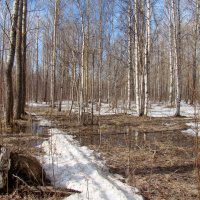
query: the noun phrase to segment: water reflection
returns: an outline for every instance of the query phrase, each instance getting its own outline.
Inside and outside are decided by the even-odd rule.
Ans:
[[[27,126],[21,126],[20,128],[20,132],[32,134],[36,134],[41,136],[44,135],[48,134],[48,129],[47,127],[38,125],[38,124],[37,122],[33,122],[31,123]]]
[[[169,144],[184,147],[188,147],[188,144],[191,148],[192,147],[193,143],[189,143],[185,142],[188,141],[188,137],[185,135],[176,131],[164,131],[166,132],[161,131],[151,132],[138,130],[136,127],[130,126],[107,125],[103,125],[103,127],[99,126],[98,128],[94,127],[89,131],[85,131],[79,130],[79,131],[75,133],[76,137],[76,138],[80,143],[82,145],[98,145],[96,146],[105,145],[110,145],[113,147],[123,147],[136,148],[140,148],[148,146],[149,147],[156,148],[157,144],[161,142],[161,143],[165,142],[163,143],[169,142]]]

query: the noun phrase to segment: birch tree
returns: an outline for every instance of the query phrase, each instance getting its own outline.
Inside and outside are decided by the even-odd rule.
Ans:
[[[26,95],[26,59],[27,43],[27,0],[23,0],[23,7],[22,24],[22,92],[21,109],[21,114],[25,114]]]
[[[103,56],[102,58],[103,54],[103,0],[99,0],[99,57],[98,74],[98,101],[99,113],[100,115],[101,105],[102,87],[101,76],[103,61]]]
[[[89,66],[90,50],[90,0],[87,0],[87,12],[86,17],[87,23],[86,40],[86,64],[85,68],[86,66],[85,73],[85,90],[84,88],[85,94],[85,98],[86,108],[88,108],[89,91],[89,78],[90,80],[89,71],[90,71]]]
[[[170,74],[169,91],[169,103],[172,107],[173,97],[173,91],[174,75],[174,71],[173,54],[173,30],[172,13],[172,1],[170,0],[169,1],[168,9],[169,13],[169,62]]]
[[[180,19],[180,0],[171,0],[173,1],[172,3],[173,21],[173,37],[174,41],[175,59],[175,78],[176,86],[175,84],[176,96],[176,102],[175,100],[176,105],[176,109],[175,116],[180,116],[180,110],[181,94],[181,90],[180,86],[181,76],[180,72],[181,62],[181,40]]]
[[[37,25],[36,40],[36,78],[35,93],[35,100],[36,104],[38,102],[38,98],[39,88],[38,89],[39,85],[39,15],[37,18]]]
[[[85,32],[84,15],[84,10],[82,10],[80,0],[77,0],[81,19],[81,29],[82,39],[81,56],[81,64],[80,69],[81,67],[80,74],[80,80],[81,78],[80,85],[80,92],[79,109],[79,117],[80,119],[78,120],[81,120],[83,112],[84,96],[84,84],[85,68],[85,60],[84,62],[85,58]]]
[[[134,10],[135,10],[134,16],[135,30],[135,42],[134,49],[135,63],[135,67],[134,65],[135,71],[135,88],[136,104],[136,110],[138,115],[140,116],[141,114],[141,109],[140,94],[141,94],[140,92],[140,88],[139,81],[140,81],[139,77],[139,73],[138,56],[138,0],[135,0]]]
[[[145,95],[144,110],[144,114],[147,115],[148,111],[149,94],[149,76],[150,59],[150,47],[151,37],[150,33],[151,29],[150,25],[151,23],[151,16],[150,12],[151,12],[150,8],[151,4],[150,5],[151,1],[149,0],[147,0],[147,11],[146,28],[146,38],[145,59],[144,77],[144,91]]]
[[[133,37],[132,39],[133,31],[132,16],[133,12],[132,11],[132,2],[133,1],[129,0],[128,5],[129,3],[128,8],[128,38],[129,36],[128,41],[128,65],[127,82],[127,108],[130,109],[131,105],[131,81],[132,73],[133,65],[132,67],[133,62],[132,53],[133,55],[132,47],[133,43],[132,41]]]
[[[50,93],[51,107],[54,108],[55,106],[55,72],[56,68],[57,54],[57,28],[58,24],[59,12],[60,0],[55,0],[55,5],[54,16],[54,20],[53,37],[53,59],[51,73],[51,88]]]

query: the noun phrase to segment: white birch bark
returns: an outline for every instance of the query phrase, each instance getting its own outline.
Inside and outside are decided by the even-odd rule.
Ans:
[[[90,45],[90,0],[87,0],[87,32],[86,36],[87,34],[87,38],[86,40],[87,42],[86,47],[87,45],[86,49],[87,47],[86,56],[86,63],[85,78],[85,97],[86,109],[88,109],[88,105],[89,93],[89,79],[90,81],[89,73],[90,69],[89,71],[89,63],[90,55],[89,57],[90,53],[89,51]]]
[[[81,14],[82,28],[82,43],[81,58],[81,76],[80,91],[80,100],[79,113],[80,119],[81,119],[83,112],[83,108],[84,92],[84,73],[85,75],[84,70],[84,60],[85,44],[85,37],[84,22],[83,17]]]
[[[100,48],[99,57],[100,55],[99,60],[99,70],[98,68],[99,72],[98,71],[99,75],[99,79],[98,81],[99,89],[98,87],[99,91],[99,93],[98,97],[99,95],[98,104],[99,110],[99,114],[100,116],[101,106],[101,97],[102,93],[101,89],[102,91],[101,82],[101,75],[103,60],[103,0],[100,0],[99,5],[100,12],[99,27],[99,35],[100,33],[99,41],[100,39],[99,44],[99,50]]]
[[[51,106],[53,109],[55,106],[55,72],[56,68],[57,52],[56,48],[57,44],[57,33],[58,17],[58,12],[60,1],[61,0],[55,0],[55,4],[54,17],[54,22],[53,39],[53,60],[51,72],[51,88],[50,92]]]
[[[151,1],[149,0],[147,0],[147,13],[146,36],[146,43],[145,56],[145,60],[144,77],[144,94],[145,92],[144,101],[144,114],[147,115],[148,113],[149,94],[149,90],[148,79],[149,75],[150,59],[150,49],[151,35],[150,37],[151,25],[150,21],[151,19],[151,11],[150,6]]]
[[[37,25],[36,41],[36,83],[35,96],[36,94],[35,99],[36,104],[38,101],[38,96],[39,90],[38,92],[39,78],[39,17],[36,19],[38,20]]]
[[[130,109],[131,105],[131,83],[132,61],[132,9],[131,0],[129,0],[128,11],[128,28],[129,34],[128,32],[129,37],[128,42],[128,64],[127,81],[127,109]]]
[[[181,99],[180,82],[181,79],[180,74],[180,38],[181,40],[180,35],[180,0],[173,0],[172,6],[173,16],[173,30],[174,38],[173,36],[174,41],[175,59],[175,70],[176,92],[176,109],[175,116],[180,116],[180,103]]]
[[[135,59],[135,88],[136,104],[136,111],[139,116],[140,114],[141,109],[140,106],[140,96],[139,75],[138,57],[138,29],[137,25],[138,21],[138,12],[137,14],[138,10],[137,9],[138,5],[138,1],[136,0],[135,1],[135,45],[134,49]]]
[[[26,87],[27,89],[26,82],[26,63],[27,55],[26,57],[27,51],[26,53],[27,49],[27,0],[23,0],[23,11],[22,28],[22,69],[23,67],[22,74],[22,98],[21,107],[22,111],[21,109],[23,116],[25,113],[26,97]]]
[[[169,19],[170,17],[169,26],[169,43],[170,41],[169,48],[169,60],[170,74],[169,91],[169,104],[172,105],[173,101],[173,86],[174,74],[173,57],[173,31],[172,14],[172,0],[169,0]]]

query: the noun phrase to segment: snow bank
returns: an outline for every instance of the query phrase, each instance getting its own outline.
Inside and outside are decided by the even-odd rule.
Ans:
[[[149,110],[149,116],[154,117],[169,117],[174,115],[175,113],[175,109],[173,106],[172,108],[165,106],[167,105],[161,104],[152,104],[150,109]],[[194,111],[194,106],[189,105],[184,102],[181,102],[181,115],[183,116],[190,117],[194,117],[195,109]]]
[[[140,200],[144,199],[139,195],[135,193],[139,191],[115,179],[105,170],[104,163],[95,158],[93,151],[88,149],[87,147],[81,146],[73,138],[73,137],[58,129],[50,129],[51,136],[49,140],[44,142],[42,146],[46,154],[43,158],[44,166],[48,176],[50,176],[57,186],[67,187],[81,191],[81,193],[72,195],[65,199],[72,200],[136,200]]]

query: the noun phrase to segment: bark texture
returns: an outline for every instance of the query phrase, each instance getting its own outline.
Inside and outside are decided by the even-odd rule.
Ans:
[[[14,0],[13,4],[12,21],[10,33],[10,42],[9,46],[10,46],[8,55],[7,64],[5,71],[5,83],[6,101],[6,111],[5,115],[6,125],[11,125],[11,124],[13,120],[13,91],[12,76],[12,72],[14,61],[16,45],[16,36],[17,24],[18,16],[19,4],[19,0]]]
[[[23,11],[22,28],[22,95],[21,110],[22,114],[25,114],[26,95],[26,58],[27,42],[27,29],[26,31],[27,23],[27,0],[23,0]]]
[[[15,111],[14,116],[15,114],[15,119],[19,119],[21,118],[22,108],[22,103],[21,105],[22,99],[22,74],[23,68],[22,63],[23,65],[22,56],[22,24],[23,6],[23,1],[20,1],[19,7],[18,24],[17,31],[16,48],[16,100]]]

